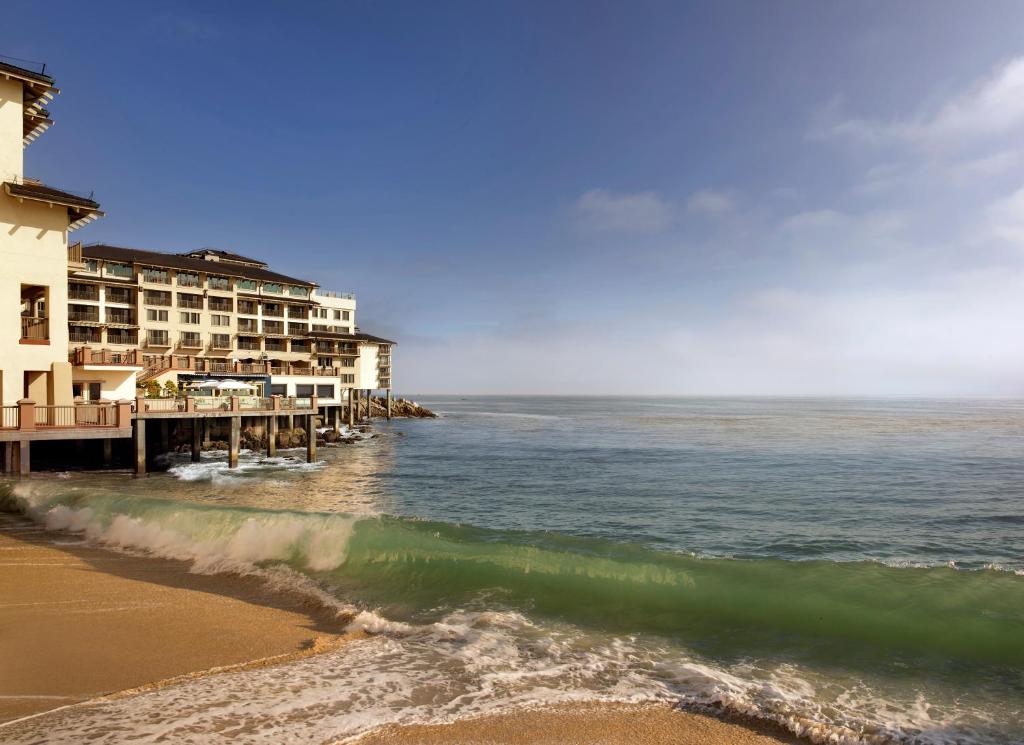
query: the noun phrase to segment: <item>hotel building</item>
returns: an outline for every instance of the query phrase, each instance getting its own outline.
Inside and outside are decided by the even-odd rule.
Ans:
[[[68,233],[103,215],[95,199],[50,187],[24,176],[24,149],[53,123],[45,106],[58,91],[44,67],[0,59],[0,344],[0,397],[6,414],[23,398],[42,406],[69,406],[76,402],[133,399],[138,385],[230,377],[256,385],[261,396],[314,397],[327,410],[351,400],[353,391],[391,390],[391,341],[360,332],[356,324],[355,295],[322,291],[317,283],[277,273],[260,260],[211,248],[174,254],[105,245],[68,245]]]

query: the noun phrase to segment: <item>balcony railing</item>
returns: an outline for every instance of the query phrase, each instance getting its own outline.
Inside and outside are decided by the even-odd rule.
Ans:
[[[128,324],[127,325],[135,324],[135,320],[132,313],[124,312],[117,312],[107,308],[106,315],[106,323]]]
[[[74,311],[68,310],[68,320],[76,322],[99,322],[99,317],[98,308],[88,311],[76,310]]]
[[[40,429],[67,428],[129,428],[131,424],[131,407],[128,401],[116,404],[36,405],[33,401],[25,400],[13,406],[3,406],[0,418],[0,429],[28,431]]]
[[[132,304],[134,301],[135,293],[119,288],[116,289],[108,287],[106,291],[106,301],[111,302],[127,304]]]
[[[177,307],[188,309],[203,309],[202,297],[195,297],[179,296],[178,300]]]
[[[138,341],[138,335],[134,333],[130,333],[118,334],[113,332],[113,330],[108,330],[107,335],[107,342],[111,344],[126,345],[137,345]]]
[[[100,343],[100,333],[94,333],[92,334],[88,333],[71,331],[69,334],[69,341],[73,343]]]
[[[85,266],[82,253],[82,246],[81,241],[67,246],[67,258],[68,264],[76,268],[84,269]]]
[[[75,300],[98,301],[99,298],[98,287],[94,285],[86,286],[69,286],[68,296],[70,300]]]
[[[24,340],[49,340],[49,319],[45,317],[25,316],[21,316],[21,338]]]

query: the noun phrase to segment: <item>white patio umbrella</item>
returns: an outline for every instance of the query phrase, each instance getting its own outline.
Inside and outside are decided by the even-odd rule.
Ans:
[[[255,386],[244,382],[231,379],[226,379],[215,384],[215,387],[220,390],[253,390]]]

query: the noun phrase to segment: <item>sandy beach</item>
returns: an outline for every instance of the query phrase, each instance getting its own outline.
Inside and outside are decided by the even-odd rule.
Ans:
[[[48,532],[16,516],[0,513],[0,657],[0,722],[6,722],[113,693],[169,684],[186,677],[251,666],[278,664],[350,641],[343,633],[345,620],[299,596],[269,591],[257,577],[190,574],[187,563],[127,554],[90,546],[71,534]],[[432,726],[381,727],[358,740],[365,745],[380,743],[697,743],[727,745],[793,742],[789,737],[662,706],[587,705],[523,711]],[[74,719],[74,708],[60,713],[60,720]]]

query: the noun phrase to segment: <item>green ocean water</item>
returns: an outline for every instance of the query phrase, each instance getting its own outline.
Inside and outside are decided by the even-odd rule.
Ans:
[[[236,474],[217,461],[173,464],[170,472],[140,482],[120,477],[50,479],[10,488],[10,499],[42,523],[118,547],[191,560],[198,571],[260,571],[309,588],[379,635],[368,645],[291,668],[287,705],[262,671],[146,699],[92,706],[76,732],[50,731],[53,743],[112,736],[115,721],[148,742],[156,710],[166,719],[186,700],[215,702],[187,707],[190,722],[242,715],[265,718],[267,735],[301,742],[311,721],[337,740],[366,729],[368,711],[388,721],[429,721],[557,700],[659,700],[765,718],[824,742],[1024,743],[1024,408],[1019,403],[950,401],[518,399],[422,400],[447,415],[439,421],[394,422],[369,442],[325,453],[321,465],[249,456]],[[352,700],[352,685],[361,685],[366,697]]]

